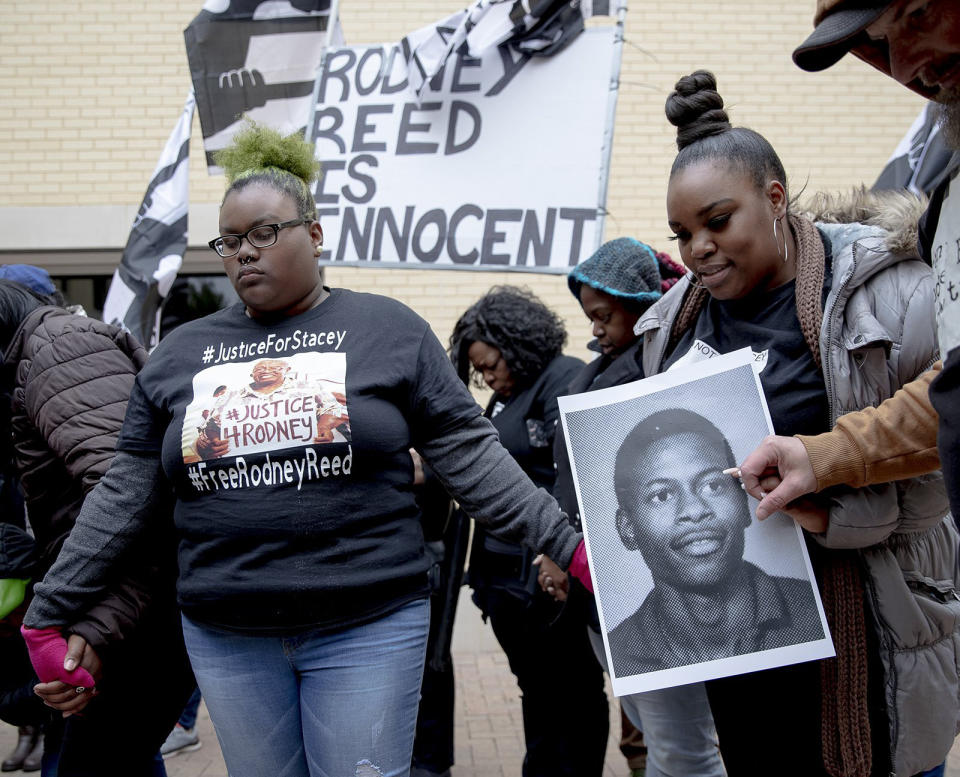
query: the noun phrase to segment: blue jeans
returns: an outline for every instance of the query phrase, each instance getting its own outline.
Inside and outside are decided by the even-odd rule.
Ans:
[[[719,751],[716,731],[703,683],[687,685],[618,697],[621,707],[631,721],[643,731],[647,750],[646,777],[722,777],[726,774]],[[607,669],[601,634],[587,628],[593,649],[602,666]]]
[[[199,688],[196,688],[188,701],[181,714],[178,723],[183,729],[194,729],[198,716],[200,702],[202,697]]]
[[[409,773],[429,622],[429,601],[420,598],[377,620],[332,634],[310,632],[284,637],[241,635],[214,630],[183,618],[184,637],[198,684],[210,714],[231,777],[406,777]]]

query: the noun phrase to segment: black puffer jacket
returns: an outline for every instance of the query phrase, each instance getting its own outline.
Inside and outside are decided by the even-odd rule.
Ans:
[[[147,352],[132,336],[110,325],[53,307],[41,307],[25,317],[4,355],[4,382],[11,387],[11,424],[15,459],[30,521],[36,537],[42,573],[52,564],[72,526],[87,493],[94,487],[111,463],[136,374],[146,362]],[[132,628],[147,599],[145,584],[126,579],[111,587],[111,593],[84,615],[83,621],[70,628],[96,647],[123,638]]]

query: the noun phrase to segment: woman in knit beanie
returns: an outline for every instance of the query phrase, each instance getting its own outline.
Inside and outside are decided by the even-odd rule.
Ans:
[[[593,350],[598,350],[613,360],[636,340],[632,330],[639,316],[684,274],[684,269],[666,254],[657,252],[649,246],[633,238],[623,237],[605,243],[590,257],[575,267],[568,277],[568,285],[592,323],[595,341],[588,346]]]
[[[633,332],[639,317],[685,274],[685,269],[670,257],[631,237],[622,237],[606,243],[569,273],[568,284],[590,321],[595,340],[587,346],[602,355],[583,368],[566,389],[569,395],[628,383],[645,377],[641,365],[642,339]],[[717,751],[716,735],[702,684],[620,697],[622,733],[620,746],[633,775],[656,777],[681,774],[696,777],[719,777],[725,773]],[[578,583],[573,583],[547,558],[542,559],[538,578],[542,588],[558,598],[569,597],[567,607],[580,613],[598,660],[606,661],[593,597]],[[553,495],[579,528],[579,508],[562,430],[559,426],[553,446],[557,472]]]

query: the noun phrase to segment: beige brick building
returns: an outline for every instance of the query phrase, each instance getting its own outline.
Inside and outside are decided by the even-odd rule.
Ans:
[[[117,0],[80,0],[68,6],[48,0],[6,0],[0,6],[0,94],[5,111],[0,124],[0,262],[32,262],[69,281],[68,292],[93,302],[91,276],[112,274],[155,163],[190,87],[182,30],[201,8],[201,0],[167,0],[148,4]],[[700,66],[714,70],[734,121],[764,133],[782,155],[794,191],[837,190],[872,181],[920,108],[920,100],[857,61],[846,61],[824,74],[801,73],[790,61],[790,51],[809,32],[814,0],[632,0],[628,14],[609,189],[606,239],[628,234],[670,251],[664,212],[667,175],[674,152],[674,136],[663,115],[664,100],[676,78]],[[444,341],[459,313],[494,282],[528,285],[567,317],[571,352],[583,356],[589,331],[561,276],[338,267],[328,270],[329,283],[396,296],[424,315]],[[406,33],[463,7],[465,0],[341,0],[341,18],[348,43],[394,42]],[[184,273],[219,272],[220,262],[204,245],[217,229],[216,213],[224,181],[207,176],[196,119],[191,154],[190,243]]]

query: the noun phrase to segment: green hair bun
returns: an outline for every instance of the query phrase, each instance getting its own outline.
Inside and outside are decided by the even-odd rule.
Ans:
[[[273,168],[288,172],[302,180],[308,185],[321,174],[321,164],[314,156],[314,148],[297,132],[285,136],[271,128],[249,120],[246,126],[235,134],[230,145],[214,154],[214,161],[223,169],[230,185],[238,179]]]

